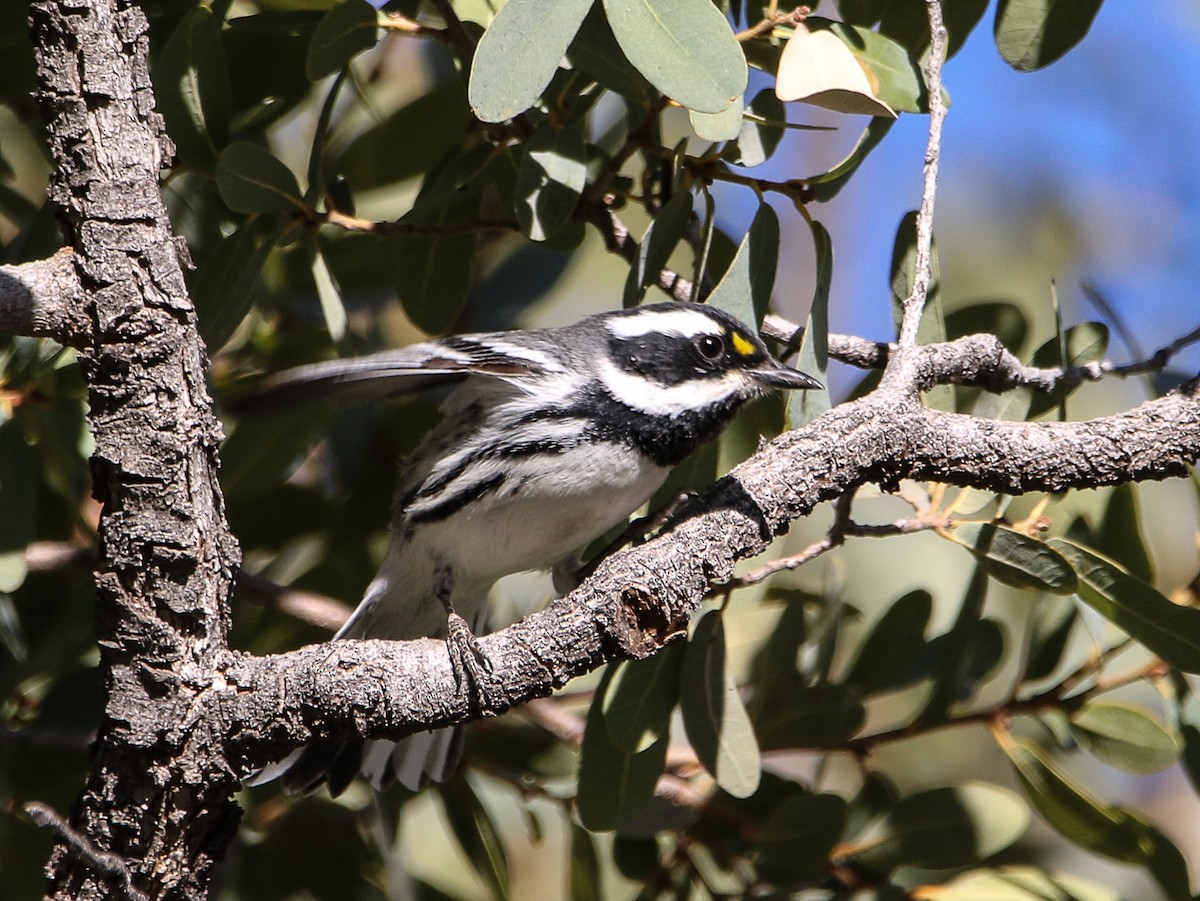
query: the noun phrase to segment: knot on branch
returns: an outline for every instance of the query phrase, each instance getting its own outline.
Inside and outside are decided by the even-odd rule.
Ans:
[[[621,590],[616,607],[616,616],[609,636],[625,656],[640,659],[650,655],[678,636],[687,633],[688,614],[675,611],[647,587],[640,584],[628,584]]]

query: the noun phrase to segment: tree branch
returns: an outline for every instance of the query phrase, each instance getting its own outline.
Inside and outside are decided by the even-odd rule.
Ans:
[[[916,256],[914,280],[910,294],[903,302],[903,313],[898,342],[901,348],[917,344],[917,333],[924,309],[932,276],[932,249],[933,219],[940,155],[942,127],[947,112],[942,95],[941,73],[946,53],[947,33],[943,22],[941,0],[926,0],[927,4],[931,41],[925,75],[930,121],[925,159],[921,206],[916,221]]]
[[[90,332],[91,323],[85,311],[83,287],[77,269],[78,259],[69,251],[63,251],[48,259],[16,265],[0,265],[0,334],[53,338],[65,345],[78,346]]]
[[[729,580],[736,560],[759,553],[796,518],[868,481],[892,485],[904,478],[930,479],[1010,494],[1098,486],[1183,475],[1200,454],[1200,399],[1195,381],[1183,389],[1120,414],[1086,422],[1019,423],[990,421],[924,409],[913,390],[881,389],[864,399],[836,407],[805,427],[780,436],[714,486],[666,533],[605,560],[582,586],[544,610],[480,642],[497,675],[487,706],[457,689],[443,644],[432,640],[412,642],[340,641],[267,657],[228,655],[200,705],[220,722],[232,762],[248,769],[316,737],[399,737],[412,731],[501,713],[517,703],[546,695],[572,678],[613,659],[646,656],[681,635],[712,581]],[[988,369],[987,358],[964,363],[961,355],[946,355],[945,344],[913,349],[921,376]]]

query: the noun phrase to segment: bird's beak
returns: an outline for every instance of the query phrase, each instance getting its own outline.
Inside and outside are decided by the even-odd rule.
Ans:
[[[769,360],[764,363],[763,367],[755,370],[752,375],[755,380],[768,387],[782,389],[820,389],[824,387],[821,382],[802,372],[773,360]]]

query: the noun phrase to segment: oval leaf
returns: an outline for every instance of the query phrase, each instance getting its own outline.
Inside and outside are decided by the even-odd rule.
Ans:
[[[680,673],[686,645],[674,644],[643,660],[624,662],[615,667],[616,672],[605,694],[602,709],[605,727],[612,743],[627,754],[642,751],[667,734],[671,712],[679,699]]]
[[[725,111],[732,100],[745,92],[748,75],[746,60],[727,19],[709,0],[603,0],[603,7],[616,40],[629,60],[644,77],[660,91],[686,108],[703,113],[719,114]]]
[[[276,230],[264,237],[258,234],[252,223],[247,223],[221,241],[208,262],[200,271],[199,277],[192,291],[202,337],[210,354],[214,354],[222,347],[245,317],[262,291],[262,274],[268,257],[282,235],[282,230]]]
[[[760,852],[760,874],[766,878],[781,883],[817,878],[827,870],[830,853],[843,827],[846,815],[846,802],[835,794],[797,795],[787,799],[774,810],[763,823],[758,841]]]
[[[572,218],[587,177],[587,152],[583,131],[578,127],[556,128],[546,124],[535,131],[526,144],[515,188],[515,212],[523,232],[534,241],[544,241],[562,228]]]
[[[674,195],[658,212],[643,236],[637,258],[631,268],[625,285],[623,301],[625,307],[636,305],[643,297],[647,287],[658,282],[659,273],[666,265],[674,249],[684,234],[692,213],[692,196],[690,191],[682,190]]]
[[[995,41],[1000,54],[1010,66],[1021,71],[1032,71],[1046,66],[1062,57],[1085,36],[1101,6],[1101,0],[1006,0],[1001,0],[995,18]]]
[[[651,800],[659,777],[663,773],[669,740],[667,734],[644,750],[633,754],[626,754],[611,741],[605,725],[603,714],[604,697],[612,680],[611,669],[605,673],[588,713],[580,757],[576,803],[581,823],[590,831],[611,831],[636,816]]]
[[[317,81],[344,68],[355,55],[374,46],[377,39],[377,14],[375,8],[363,0],[347,0],[330,10],[320,21],[310,41],[305,62],[305,74],[310,81]]]
[[[501,122],[522,113],[533,105],[551,80],[594,0],[509,0],[500,9],[480,40],[473,59],[468,88],[469,103],[477,116],[485,122]]]
[[[1155,828],[1131,812],[1121,808],[1106,806],[1086,793],[1063,774],[1038,746],[1024,741],[1007,741],[1004,747],[1028,797],[1047,822],[1069,840],[1100,855],[1146,868],[1163,889],[1168,899],[1191,899],[1187,866],[1177,848]]]
[[[1059,665],[1071,631],[1077,619],[1076,601],[1069,597],[1050,596],[1039,600],[1031,615],[1029,647],[1023,680],[1036,681],[1049,677]]]
[[[928,590],[918,589],[905,594],[892,604],[879,619],[860,647],[858,655],[843,681],[864,694],[902,686],[915,669],[914,662],[920,658],[925,644],[925,633],[932,611],[932,598]]]
[[[742,126],[744,107],[744,96],[738,95],[728,106],[724,112],[713,114],[689,110],[689,121],[697,136],[706,141],[717,143],[734,140],[740,136]]]
[[[1061,594],[1073,592],[1076,587],[1075,571],[1064,557],[1045,543],[1013,530],[990,523],[961,523],[945,534],[953,541],[965,547],[977,557],[989,574],[1000,581],[1018,588],[1033,590],[1046,590]]]
[[[437,787],[448,820],[458,842],[478,874],[491,891],[493,898],[508,899],[510,882],[508,861],[496,827],[486,809],[466,778],[451,780]]]
[[[859,695],[849,686],[833,684],[822,684],[813,686],[799,686],[788,695],[788,706],[762,710],[756,723],[762,750],[811,747],[823,747],[838,744],[853,736],[861,727],[865,719],[865,711]]]
[[[959,786],[922,792],[903,799],[894,808],[872,823],[851,846],[850,855],[877,872],[888,872],[900,864],[933,869],[944,869],[970,865],[1008,848],[1024,834],[1029,822],[1028,810],[1017,794],[984,782],[970,782]]]
[[[780,235],[779,220],[772,207],[765,202],[760,202],[757,212],[728,269],[708,298],[707,303],[731,313],[741,321],[755,325],[760,324],[767,310],[776,275]]]
[[[781,101],[801,101],[843,113],[895,117],[895,112],[877,97],[870,73],[837,34],[827,29],[811,30],[800,23],[789,39],[780,59],[775,91]]]
[[[221,155],[216,168],[217,186],[222,199],[231,210],[248,214],[282,212],[290,212],[303,207],[300,190],[294,174],[286,165],[261,146],[245,142],[237,142],[228,146]]]
[[[740,130],[735,143],[725,150],[722,157],[732,164],[744,167],[754,167],[760,165],[770,158],[783,137],[786,113],[783,105],[771,89],[763,89],[753,99],[746,109],[740,123]]]
[[[1049,543],[1069,561],[1079,576],[1079,596],[1108,620],[1172,665],[1187,672],[1200,672],[1200,610],[1177,605],[1150,586],[1123,571],[1113,562],[1064,539],[1051,539]]]
[[[787,397],[786,420],[789,428],[796,428],[811,421],[831,408],[831,402],[826,378],[828,350],[828,304],[833,272],[834,255],[830,236],[826,228],[813,219],[810,224],[814,242],[816,279],[813,298],[795,365],[798,369],[818,379],[824,386],[820,388],[793,392]]]
[[[200,5],[182,18],[159,55],[153,78],[157,103],[163,115],[180,160],[210,171],[227,139],[231,109],[231,97],[228,70],[221,40],[219,25],[209,9]]]
[[[1167,768],[1178,760],[1182,752],[1182,743],[1180,738],[1151,716],[1145,709],[1132,705],[1110,702],[1090,702],[1071,715],[1072,732],[1081,744],[1098,758],[1115,767],[1134,774],[1152,774]]]
[[[737,798],[749,797],[757,789],[761,775],[761,760],[753,728],[726,665],[726,648],[723,622],[720,613],[712,610],[701,619],[688,643],[683,660],[681,679],[681,709],[686,733],[701,762],[725,792]]]

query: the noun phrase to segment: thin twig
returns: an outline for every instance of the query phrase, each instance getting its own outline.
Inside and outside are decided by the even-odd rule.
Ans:
[[[753,26],[736,33],[735,37],[740,42],[745,42],[764,35],[770,34],[776,27],[790,25],[794,27],[802,22],[812,11],[806,6],[801,6],[789,12],[765,17]]]
[[[76,830],[53,810],[40,802],[28,802],[24,808],[36,826],[51,829],[65,846],[79,859],[91,865],[103,876],[115,882],[128,901],[149,901],[148,897],[135,886],[126,860],[117,853],[97,850],[89,839]]]
[[[938,383],[974,384],[994,390],[1009,390],[1017,386],[1048,393],[1059,387],[1074,387],[1084,382],[1098,381],[1108,376],[1125,377],[1162,371],[1176,354],[1200,341],[1200,326],[1155,352],[1146,359],[1120,364],[1108,360],[1092,362],[1067,369],[1025,366],[992,335],[972,335],[941,344],[927,345],[931,352],[942,351],[941,357],[950,358],[957,348],[960,356],[971,357],[977,344],[991,345],[989,366],[983,371],[976,364],[959,372],[948,366],[938,366],[936,358],[931,357]],[[832,359],[864,369],[883,369],[898,346],[850,335],[830,334],[828,354]],[[763,335],[782,342],[786,348],[797,348],[803,335],[803,328],[776,314],[768,314],[762,325]]]
[[[941,74],[946,52],[947,33],[944,25],[940,0],[927,0],[931,42],[925,74],[930,120],[925,160],[921,206],[916,221],[916,256],[913,286],[909,296],[903,301],[903,314],[899,338],[900,347],[916,346],[919,326],[927,299],[932,276],[932,246],[933,220],[943,123],[946,115],[946,108],[942,96],[942,83]]]
[[[520,231],[520,225],[516,220],[484,218],[469,220],[465,222],[444,224],[391,222],[374,221],[353,216],[334,210],[323,212],[312,211],[311,218],[316,223],[324,222],[342,227],[348,231],[385,235],[402,235],[440,237],[450,237],[485,231]]]
[[[449,40],[462,51],[468,63],[473,57],[475,50],[475,42],[456,13],[450,0],[431,0],[432,4],[445,23]]]

